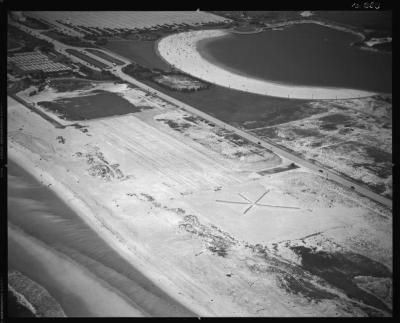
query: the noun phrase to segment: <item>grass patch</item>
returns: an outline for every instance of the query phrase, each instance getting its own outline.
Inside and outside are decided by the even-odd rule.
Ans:
[[[169,89],[178,91],[189,92],[201,90],[208,88],[211,84],[201,81],[190,76],[179,74],[169,74],[159,75],[152,77],[153,81]]]
[[[261,129],[253,132],[258,136],[263,137],[265,137],[271,139],[277,138],[279,137],[277,133],[277,129],[273,127],[269,128]]]
[[[101,69],[108,68],[108,65],[105,64],[97,60],[74,49],[66,49],[67,52],[89,63],[90,64],[95,66]]]
[[[22,44],[21,43],[16,41],[12,39],[9,38],[11,37],[8,37],[7,42],[7,50],[10,50],[18,48],[22,46]]]
[[[124,41],[109,41],[105,48],[118,54],[130,60],[148,68],[157,68],[162,70],[171,71],[171,66],[160,58],[157,54],[155,50],[156,41],[145,41],[147,42],[136,40],[128,40]]]
[[[91,95],[58,100],[54,101],[44,101],[38,102],[39,105],[49,110],[62,115],[65,119],[73,121],[80,120],[87,120],[118,115],[124,115],[130,113],[139,112],[143,110],[143,107],[139,107],[132,105],[129,101],[114,93],[104,91],[98,92],[94,95]]]
[[[328,115],[320,118],[318,119],[326,123],[333,124],[345,124],[350,123],[352,122],[352,118],[348,116],[341,114],[337,113],[337,114]]]
[[[383,163],[392,162],[392,154],[386,152],[378,148],[370,146],[365,146],[364,148],[369,157],[374,160],[374,163]]]
[[[201,91],[196,91],[188,93],[170,90],[166,88],[147,80],[141,80],[145,83],[164,93],[185,103],[195,107],[226,122],[242,126],[247,129],[270,126],[306,118],[319,113],[328,112],[328,107],[311,107],[306,103],[309,101],[271,97],[234,90],[215,85]]]
[[[126,64],[122,61],[115,58],[114,57],[107,54],[99,50],[93,49],[87,49],[85,50],[99,57],[117,65],[123,65]]]
[[[365,304],[375,307],[384,311],[391,312],[391,310],[380,300],[375,296],[361,289],[354,283],[353,278],[357,276],[362,276],[385,277],[391,278],[391,272],[382,264],[362,255],[350,252],[346,253],[330,253],[322,251],[314,251],[309,248],[301,246],[291,247],[294,252],[300,256],[303,268],[322,278],[337,288],[341,289],[348,297],[362,301]]]

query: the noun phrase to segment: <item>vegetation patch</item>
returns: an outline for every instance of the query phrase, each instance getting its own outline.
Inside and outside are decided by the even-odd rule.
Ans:
[[[168,72],[155,68],[151,69],[136,63],[132,63],[122,68],[123,72],[133,77],[143,80],[148,80],[152,81],[156,83],[162,87],[173,91],[186,92],[191,92],[205,89],[209,88],[210,84],[197,79],[185,74],[177,72]]]
[[[387,305],[374,295],[359,288],[354,280],[356,276],[386,277],[391,278],[391,271],[380,263],[362,255],[350,252],[346,253],[340,253],[338,252],[330,253],[323,251],[314,251],[313,249],[302,246],[295,246],[290,248],[301,257],[302,266],[307,270],[316,275],[324,279],[332,285],[346,293],[347,296],[361,301],[365,304],[377,308],[386,312],[391,312]]]
[[[101,69],[108,68],[109,66],[97,60],[74,49],[66,49],[67,52],[87,62],[92,65]]]
[[[318,302],[324,299],[330,299],[337,298],[337,295],[326,290],[324,283],[322,280],[315,279],[314,277],[303,270],[297,265],[293,263],[284,261],[280,257],[275,256],[273,252],[266,246],[259,244],[254,245],[245,243],[245,247],[250,249],[254,253],[257,258],[253,261],[247,264],[251,272],[259,274],[260,273],[267,273],[275,275],[276,279],[277,285],[288,293],[302,296],[303,297],[310,301]],[[258,258],[261,259],[261,262],[255,260]]]
[[[98,147],[94,146],[86,145],[88,152],[85,154],[81,152],[74,153],[76,157],[85,159],[89,166],[87,170],[89,174],[94,177],[100,178],[106,181],[110,181],[115,178],[120,179],[124,178],[123,174],[119,167],[119,164],[110,164],[106,159]]]
[[[170,119],[158,119],[156,120],[161,121],[166,124],[171,128],[178,131],[182,132],[186,129],[190,128],[192,125],[188,123],[182,122],[180,122],[180,123]]]
[[[260,175],[263,176],[269,174],[273,174],[290,170],[295,169],[300,167],[295,164],[296,163],[291,163],[291,164],[285,167],[276,167],[272,169],[268,169],[257,173]]]
[[[85,89],[88,89],[94,86],[88,81],[76,80],[70,79],[67,79],[63,80],[51,80],[48,84],[58,92],[68,92]]]
[[[185,92],[191,92],[206,89],[210,86],[210,84],[193,78],[189,76],[180,74],[173,74],[175,73],[167,74],[163,74],[152,77],[153,81],[161,85],[173,90]]]
[[[67,45],[69,45],[79,47],[89,47],[93,46],[93,44],[89,42],[85,41],[78,37],[71,36],[54,30],[50,30],[50,31],[43,32],[43,34],[48,36]]]
[[[171,66],[160,58],[157,54],[155,48],[156,44],[155,41],[151,42],[149,41],[145,42],[138,40],[120,40],[116,41],[109,41],[105,48],[118,54],[125,57],[131,61],[146,67],[149,68],[156,68],[162,70],[169,71],[171,70]]]
[[[386,152],[378,148],[370,146],[365,146],[365,150],[370,158],[374,160],[374,163],[384,163],[391,162],[392,160],[392,154]]]
[[[211,227],[201,224],[198,219],[195,215],[184,215],[183,220],[178,227],[190,233],[198,236],[202,238],[207,244],[207,249],[213,253],[221,257],[225,257],[228,255],[229,249],[238,242],[228,234],[220,230],[214,226]]]
[[[17,41],[13,39],[9,39],[11,38],[9,36],[7,39],[7,50],[11,50],[21,47],[23,44],[22,43]]]
[[[341,125],[352,123],[353,121],[351,117],[343,114],[338,113],[329,115],[319,118],[319,120],[328,124]]]
[[[36,29],[39,30],[47,30],[51,27],[46,23],[33,17],[27,16],[25,16],[25,20],[19,20],[19,24],[20,23],[30,28]]]
[[[85,50],[95,55],[112,63],[118,65],[124,65],[125,63],[123,61],[119,60],[112,56],[111,56],[104,52],[96,49],[87,49]]]
[[[7,38],[15,41],[16,42],[20,42],[24,44],[22,48],[12,53],[23,52],[28,52],[33,51],[36,47],[46,52],[54,49],[54,45],[51,43],[41,39],[35,37],[23,31],[18,28],[8,24],[7,29],[8,34]]]

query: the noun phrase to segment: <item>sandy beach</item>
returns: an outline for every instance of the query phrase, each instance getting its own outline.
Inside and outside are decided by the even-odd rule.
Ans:
[[[8,98],[8,157],[54,193],[63,201],[118,254],[137,270],[137,274],[111,263],[109,251],[104,267],[97,264],[105,259],[89,259],[95,247],[104,256],[104,248],[95,243],[85,247],[86,256],[81,255],[81,246],[70,244],[79,251],[71,256],[90,267],[90,273],[115,283],[111,288],[127,296],[152,316],[305,316],[366,315],[356,307],[348,308],[347,301],[340,290],[330,286],[329,293],[335,293],[335,302],[329,297],[317,297],[317,301],[307,301],[299,291],[326,289],[300,267],[293,252],[282,244],[290,240],[295,244],[304,237],[319,239],[329,248],[333,247],[324,239],[334,240],[391,268],[390,222],[383,216],[377,223],[371,210],[378,207],[370,201],[302,169],[261,177],[257,172],[279,166],[283,161],[271,152],[258,150],[249,144],[234,144],[223,135],[221,129],[199,120],[170,104],[156,104],[150,109],[121,116],[79,121],[80,125],[88,127],[87,133],[76,127],[56,128],[50,123],[12,98]],[[105,83],[88,89],[59,93],[47,88],[37,96],[19,95],[32,104],[47,95],[53,99],[84,95],[101,87],[111,92],[122,86]],[[296,209],[290,211],[277,206],[270,209],[252,208],[244,217],[243,213],[249,206],[247,202],[239,208],[236,204],[242,193],[253,201],[259,199],[272,206],[282,203]],[[124,315],[139,316],[143,312],[125,306],[126,302],[115,299]],[[36,253],[53,260],[54,267],[59,265],[58,257],[53,257],[38,245]],[[120,93],[136,103],[140,96],[134,89]],[[136,283],[143,286],[144,282],[137,279],[140,273],[152,283],[139,290]],[[287,281],[292,277],[305,284],[296,284],[293,292]],[[108,177],[101,176],[95,169],[109,169]],[[23,212],[16,212],[19,221],[26,221]],[[56,224],[42,232],[49,232],[54,235]],[[29,240],[20,238],[21,245],[28,246]],[[73,272],[83,279],[82,269]],[[95,280],[92,285],[97,290],[102,289]],[[103,309],[91,308],[100,314],[105,315]],[[386,305],[378,304],[383,312],[387,313]],[[320,237],[320,232],[328,232],[326,237]],[[357,243],[353,244],[352,237],[357,237]],[[255,246],[264,246],[260,252]],[[65,126],[73,122],[64,120]],[[373,230],[375,239],[370,241]],[[323,191],[326,196],[316,195]],[[389,278],[384,279],[390,287]]]
[[[175,305],[176,300],[167,296],[167,294],[171,294],[175,296],[179,294],[172,290],[175,288],[171,286],[171,282],[164,282],[165,277],[161,276],[145,259],[141,257],[134,259],[132,249],[123,241],[118,241],[112,232],[108,231],[104,224],[93,214],[93,210],[80,198],[77,196],[68,188],[43,169],[39,169],[27,158],[23,157],[25,154],[20,150],[14,148],[9,150],[9,158],[16,164],[28,172],[37,180],[52,186],[53,192],[57,194],[62,200],[67,201],[72,210],[76,213],[113,248],[124,258],[129,262],[135,265],[139,271],[149,278],[153,282],[158,281],[162,290],[166,294],[164,299],[159,298],[157,290],[142,291],[143,295],[138,295],[138,299],[142,299],[146,297],[149,304],[155,308],[158,307],[164,308],[164,313],[170,311],[170,315],[185,316],[195,316],[191,310],[187,309],[183,305],[181,309]],[[123,312],[130,316],[142,316],[143,314],[138,311],[136,312],[127,307]],[[93,314],[98,310],[93,303]],[[108,316],[110,312],[99,312],[103,315]],[[147,312],[145,316],[150,315],[154,316],[154,313]],[[138,281],[139,285],[143,284],[143,281]],[[201,312],[203,316],[206,313]],[[115,304],[119,303],[116,300]]]
[[[225,30],[204,30],[202,31],[194,31],[175,34],[165,37],[158,42],[158,50],[161,57],[176,68],[188,74],[208,82],[237,90],[277,97],[299,99],[344,99],[364,97],[375,95],[376,93],[352,89],[325,87],[297,86],[273,82],[255,78],[237,72],[213,61],[202,51],[201,47],[205,40],[228,36],[229,32]]]

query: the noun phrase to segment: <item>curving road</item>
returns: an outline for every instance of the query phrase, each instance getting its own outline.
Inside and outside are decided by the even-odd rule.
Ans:
[[[119,66],[113,66],[113,64],[78,47],[81,52],[98,60],[110,66],[110,72],[125,81],[132,84],[173,104],[179,107],[216,125],[231,131],[242,137],[250,142],[268,149],[279,155],[288,159],[295,163],[331,180],[355,191],[362,195],[367,197],[389,208],[392,208],[392,200],[384,197],[372,191],[368,188],[353,181],[320,165],[307,160],[297,155],[283,147],[281,147],[270,141],[265,139],[260,139],[249,133],[245,132],[191,106],[153,88],[122,72],[122,68],[132,62],[121,56],[102,48],[103,51],[112,56],[125,62],[125,65]],[[20,24],[13,22],[15,26],[23,30],[36,37],[52,42],[57,50],[74,61],[78,61],[93,69],[100,70],[87,62],[81,60],[65,51],[68,48],[77,49],[76,47],[63,44],[51,38]]]

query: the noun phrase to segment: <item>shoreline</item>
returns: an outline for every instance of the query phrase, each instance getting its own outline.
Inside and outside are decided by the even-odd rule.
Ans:
[[[66,315],[60,304],[50,294],[47,289],[16,270],[8,270],[8,288],[16,298],[19,304],[30,310],[35,317],[66,317]],[[26,292],[29,290],[32,294],[28,293],[24,293],[24,288]],[[48,303],[44,303],[46,299]]]
[[[185,311],[193,313],[193,317],[211,315],[208,311],[206,313],[204,308],[200,308],[186,298],[184,298],[175,290],[178,288],[170,278],[161,274],[157,271],[157,266],[151,263],[150,259],[143,254],[139,245],[132,248],[127,245],[106,228],[102,222],[92,211],[89,205],[82,200],[72,191],[62,183],[58,181],[50,174],[43,169],[38,169],[33,166],[34,161],[28,156],[14,147],[9,147],[8,152],[8,158],[37,180],[47,184],[51,184],[51,191],[55,193],[62,201],[66,202],[73,211],[95,232],[113,249],[159,289],[167,295],[172,304],[179,302]],[[22,150],[26,150],[22,146]]]
[[[276,24],[271,24],[263,28],[263,30],[277,28],[284,28],[289,27],[293,25],[300,24],[304,24],[308,23],[315,24],[323,26],[344,32],[350,33],[357,36],[361,38],[361,41],[365,41],[366,37],[362,32],[358,31],[355,30],[347,26],[340,25],[333,23],[328,22],[314,19],[302,19],[298,20],[294,20],[282,22],[274,23]]]
[[[9,283],[8,286],[8,293],[10,293],[15,299],[15,304],[16,306],[20,306],[24,311],[27,311],[27,315],[28,313],[33,317],[38,317],[35,309],[33,306],[22,293],[20,293],[13,288]],[[8,316],[11,317],[19,317],[18,312],[18,314],[14,316],[10,316],[10,314],[8,311]],[[8,299],[9,304],[10,303],[10,299]],[[28,317],[28,315],[25,316],[22,317]]]
[[[228,30],[214,29],[215,30],[194,31],[175,34],[170,35],[159,40],[157,44],[157,50],[160,56],[172,66],[192,76],[207,82],[241,91],[270,96],[286,98],[313,100],[324,100],[349,99],[373,96],[379,93],[353,89],[330,87],[302,86],[264,80],[240,73],[219,63],[214,62],[207,60],[204,56],[204,50],[198,49],[207,41],[214,40],[215,38],[224,37],[230,34]]]

